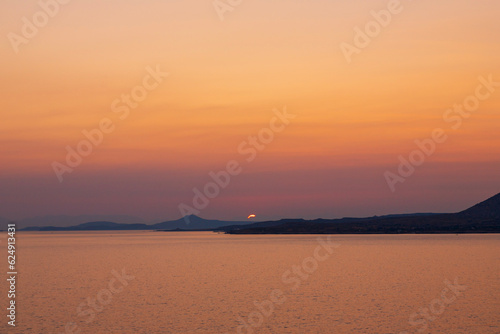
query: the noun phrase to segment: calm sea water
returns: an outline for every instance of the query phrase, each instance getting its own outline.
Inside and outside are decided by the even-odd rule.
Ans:
[[[0,332],[21,333],[397,333],[500,333],[500,235],[377,235],[359,236],[345,235],[328,237],[311,235],[291,236],[237,236],[209,233],[142,232],[17,233],[18,248],[17,325],[15,329],[8,327],[4,310]],[[2,279],[2,301],[6,300],[6,283]]]

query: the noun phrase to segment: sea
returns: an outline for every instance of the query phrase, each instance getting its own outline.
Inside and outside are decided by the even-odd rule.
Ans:
[[[175,333],[301,333],[382,333],[386,334],[433,333],[500,333],[500,234],[394,235],[234,235],[206,232],[100,231],[96,232],[17,232],[16,237],[16,310],[15,327],[8,324],[8,280],[1,280],[3,317],[0,333]],[[0,241],[1,252],[6,254],[5,234]],[[5,255],[4,276],[8,278],[7,259]]]

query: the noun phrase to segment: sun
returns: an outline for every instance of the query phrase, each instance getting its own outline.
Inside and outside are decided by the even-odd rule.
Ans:
[[[254,214],[250,214],[247,218],[247,219],[254,218],[257,216]]]

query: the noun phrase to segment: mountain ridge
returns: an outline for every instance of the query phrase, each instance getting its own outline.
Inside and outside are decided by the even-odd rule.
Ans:
[[[271,222],[263,222],[260,226],[234,227],[223,231],[230,234],[385,234],[408,233],[500,233],[500,193],[465,210],[455,213],[412,215],[389,215],[378,217],[361,218],[321,219],[298,222],[290,222],[276,225]]]
[[[500,218],[500,193],[499,193],[481,202],[476,204],[469,208],[458,213],[458,214],[462,215],[466,217],[471,217],[494,218]]]
[[[363,217],[359,218],[353,217],[346,217],[338,219],[328,219],[320,218],[312,220],[305,220],[301,218],[288,218],[272,221],[263,221],[250,223],[246,221],[229,221],[204,219],[195,215],[191,215],[175,220],[152,224],[136,223],[132,224],[118,223],[107,221],[94,221],[66,227],[56,226],[34,226],[20,229],[26,231],[81,231],[104,230],[145,230],[168,231],[218,231],[233,234],[262,234],[266,233],[279,234],[285,233],[289,234],[298,233],[403,233],[500,233],[500,193],[493,196],[462,211],[455,213],[440,213],[390,214],[381,216]]]
[[[88,222],[72,226],[33,226],[19,229],[22,231],[76,231],[109,230],[165,230],[169,231],[176,230],[210,230],[230,224],[232,225],[245,224],[249,223],[245,221],[234,221],[208,220],[194,215],[190,215],[179,219],[152,224],[136,223],[132,224],[118,223],[107,221],[98,221]]]

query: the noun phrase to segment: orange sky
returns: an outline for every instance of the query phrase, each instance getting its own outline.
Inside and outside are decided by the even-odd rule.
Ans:
[[[422,211],[456,211],[499,192],[500,86],[455,130],[442,118],[445,111],[475,92],[480,75],[500,82],[500,26],[498,1],[401,1],[401,10],[348,64],[340,48],[341,42],[353,44],[354,30],[373,20],[370,11],[386,10],[389,1],[244,1],[219,19],[211,1],[108,0],[71,1],[60,8],[37,33],[14,51],[8,34],[22,35],[23,16],[30,20],[41,10],[37,1],[1,1],[0,32],[5,36],[0,44],[0,88],[2,99],[0,130],[0,216],[14,219],[47,214],[131,214],[148,220],[177,219],[181,214],[178,207],[182,202],[191,205],[194,186],[201,189],[210,180],[208,172],[222,170],[230,160],[240,161],[243,171],[198,214],[205,218],[242,219],[255,212],[257,219],[288,217],[334,217]],[[392,193],[384,177],[384,171],[397,171],[399,154],[406,157],[416,148],[414,140],[429,138],[434,128],[443,128],[449,138]],[[59,181],[52,167],[53,161],[64,163],[67,145],[74,148],[85,138],[81,131],[95,129],[103,118],[109,118],[115,127],[83,162]],[[274,109],[284,108],[296,116],[250,163],[238,151],[239,144],[269,125]],[[147,66],[170,73],[124,120],[111,110],[111,103],[143,82]]]

